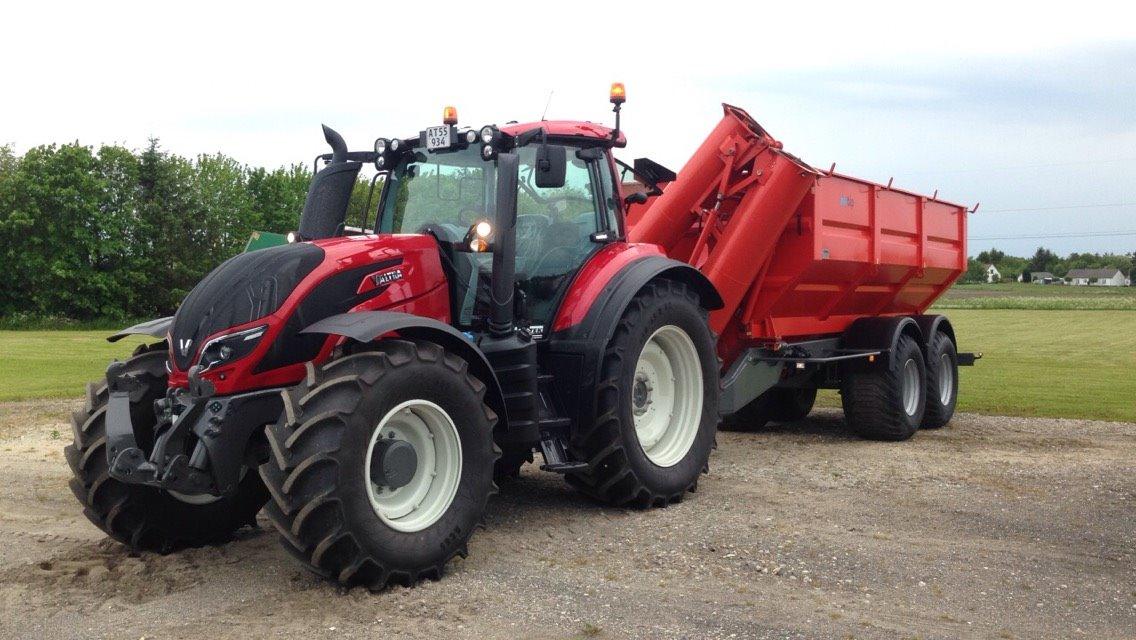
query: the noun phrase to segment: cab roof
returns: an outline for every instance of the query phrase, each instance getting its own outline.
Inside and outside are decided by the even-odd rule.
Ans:
[[[511,123],[498,127],[502,132],[514,136],[536,128],[543,128],[549,136],[583,138],[600,141],[612,141],[612,129],[608,127],[594,123],[583,121],[559,120],[545,120],[536,122],[520,123]],[[612,145],[621,148],[626,146],[626,138],[621,130]]]

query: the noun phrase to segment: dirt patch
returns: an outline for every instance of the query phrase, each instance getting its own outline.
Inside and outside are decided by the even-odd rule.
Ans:
[[[360,589],[345,592],[309,575],[279,549],[265,521],[230,544],[166,555],[131,556],[86,521],[66,487],[69,473],[60,451],[71,435],[66,419],[74,402],[23,402],[0,405],[0,613],[0,638],[458,637],[495,638],[739,637],[974,638],[1136,637],[1136,424],[962,415],[944,430],[922,432],[909,443],[859,441],[845,433],[838,413],[824,409],[805,422],[753,434],[724,433],[697,493],[665,510],[632,511],[602,507],[572,491],[559,478],[528,467],[491,502],[485,526],[471,541],[469,558],[451,563],[444,580],[372,594]]]

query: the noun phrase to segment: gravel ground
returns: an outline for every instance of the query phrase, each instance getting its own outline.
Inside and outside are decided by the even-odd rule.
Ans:
[[[372,594],[360,588],[345,592],[308,575],[280,550],[266,522],[225,547],[190,550],[166,556],[130,556],[86,521],[66,486],[69,473],[61,451],[71,434],[65,418],[73,402],[35,401],[0,405],[0,638],[258,638],[262,637],[679,638],[1135,638],[1136,633],[1136,424],[960,415],[944,430],[923,432],[907,443],[878,443],[851,439],[832,410],[819,410],[808,421],[751,434],[723,433],[699,492],[665,510],[631,511],[602,507],[573,492],[559,478],[530,467],[491,501],[485,528],[472,539],[469,559],[452,562],[444,580]]]

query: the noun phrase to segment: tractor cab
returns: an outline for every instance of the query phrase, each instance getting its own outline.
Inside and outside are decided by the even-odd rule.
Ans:
[[[515,322],[539,336],[552,320],[556,305],[578,269],[606,242],[622,237],[619,192],[608,148],[624,141],[607,127],[575,122],[541,122],[459,130],[456,125],[456,110],[446,108],[447,121],[443,126],[426,128],[416,138],[376,140],[376,168],[385,175],[374,228],[382,234],[426,233],[438,240],[443,266],[450,282],[451,314],[454,325],[466,331],[480,329],[491,312],[491,283],[502,212],[498,210],[498,159],[502,152],[517,156],[516,203],[513,286]]]

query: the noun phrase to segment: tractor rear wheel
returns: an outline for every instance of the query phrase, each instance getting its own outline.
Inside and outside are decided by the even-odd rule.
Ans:
[[[950,421],[955,411],[958,395],[958,375],[957,352],[953,341],[944,332],[936,331],[928,346],[926,411],[921,426],[926,429],[942,428]]]
[[[267,430],[272,457],[259,470],[273,497],[265,512],[279,532],[282,546],[314,572],[345,585],[362,584],[377,590],[392,582],[411,585],[423,578],[440,578],[445,564],[456,555],[465,556],[467,541],[483,515],[489,495],[494,492],[493,465],[500,454],[491,435],[497,417],[484,402],[486,386],[468,371],[467,361],[433,343],[389,339],[366,351],[333,360],[317,368],[309,364],[306,380],[286,392],[283,416]]]
[[[569,444],[573,455],[589,464],[587,471],[568,475],[569,482],[588,495],[614,505],[661,506],[682,500],[686,492],[695,490],[699,474],[708,471],[708,458],[715,443],[718,391],[717,364],[713,337],[707,323],[707,314],[692,291],[681,283],[661,279],[649,284],[631,300],[605,349],[595,421],[581,428]]]
[[[85,409],[73,413],[74,442],[65,448],[65,456],[74,474],[69,486],[83,507],[84,515],[112,538],[138,551],[169,552],[183,547],[227,542],[234,531],[246,525],[255,526],[256,515],[267,499],[267,492],[255,473],[245,473],[234,496],[189,495],[179,494],[141,485],[126,484],[111,477],[107,461],[105,421],[109,392],[104,382],[88,384]],[[137,401],[131,403],[130,412],[137,440],[146,451],[153,445],[153,428],[156,423],[152,402],[163,397],[167,389],[166,348],[164,342],[146,347],[140,347],[126,363],[126,373],[133,374],[145,383],[145,391]]]
[[[865,438],[880,440],[906,440],[913,436],[923,419],[926,401],[926,374],[923,353],[919,344],[911,336],[901,335],[887,365],[848,373],[842,382],[841,395],[846,424],[856,433]]]

